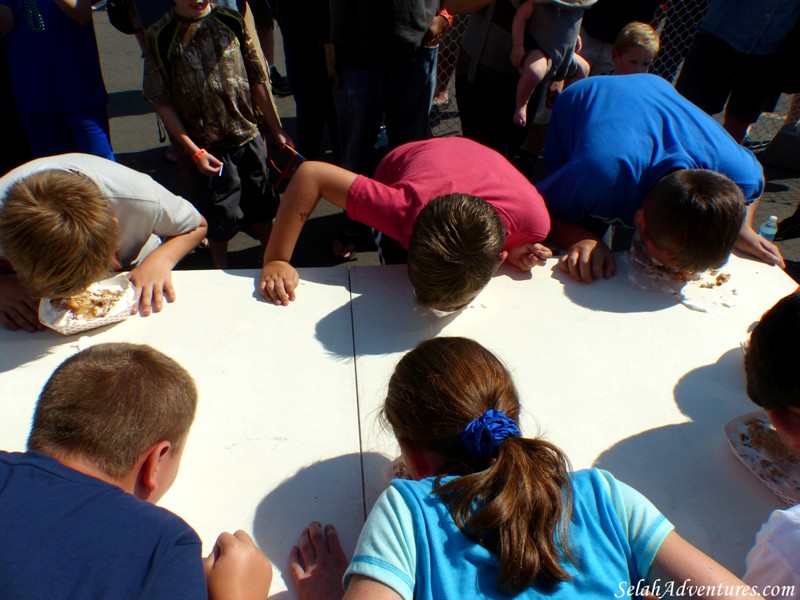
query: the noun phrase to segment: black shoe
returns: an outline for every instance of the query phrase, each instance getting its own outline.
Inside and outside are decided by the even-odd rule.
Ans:
[[[292,95],[292,91],[286,78],[284,78],[274,65],[270,69],[270,79],[272,94],[277,97],[284,97]]]

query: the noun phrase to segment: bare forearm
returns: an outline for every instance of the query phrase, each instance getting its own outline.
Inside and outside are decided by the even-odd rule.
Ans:
[[[91,0],[54,0],[57,6],[68,16],[80,25],[86,25],[92,19]]]
[[[155,259],[161,262],[171,270],[176,264],[192,250],[198,246],[207,233],[207,224],[205,219],[201,218],[201,224],[193,231],[166,239],[160,246],[149,255],[145,260]]]
[[[264,260],[265,264],[271,261],[290,261],[293,251],[302,228],[322,197],[340,208],[345,208],[348,190],[356,178],[356,174],[327,163],[307,161],[298,168],[282,198],[265,253]]]
[[[9,32],[13,29],[15,22],[13,14],[11,10],[8,6],[2,5],[0,8],[0,32],[5,33]]]
[[[589,239],[593,240],[600,241],[598,237],[582,227],[568,222],[551,215],[551,229],[549,234],[544,243],[550,246],[558,248],[563,250],[569,248],[574,244],[580,241]]]
[[[190,137],[187,132],[175,109],[169,105],[156,105],[155,110],[167,130],[175,141],[177,141],[185,150],[188,155],[192,156],[200,149]]]
[[[264,115],[268,129],[275,135],[281,130],[281,123],[271,94],[264,83],[252,87],[251,95],[255,104]]]

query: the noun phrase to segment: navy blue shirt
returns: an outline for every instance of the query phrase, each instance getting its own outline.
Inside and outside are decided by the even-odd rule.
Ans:
[[[0,597],[18,600],[134,599],[206,599],[207,593],[202,565],[200,540],[192,528],[177,516],[164,509],[140,500],[117,487],[64,466],[51,457],[37,452],[9,453],[0,451],[0,561]]]

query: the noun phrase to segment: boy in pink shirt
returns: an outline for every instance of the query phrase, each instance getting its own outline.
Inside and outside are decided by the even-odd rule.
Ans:
[[[300,166],[283,197],[266,250],[259,288],[265,299],[285,305],[293,299],[299,276],[289,262],[303,224],[321,197],[346,210],[353,219],[364,223],[395,240],[408,252],[409,275],[419,302],[431,308],[450,312],[465,307],[488,282],[497,267],[505,260],[526,272],[553,254],[541,243],[550,232],[550,219],[542,199],[532,184],[497,152],[464,138],[448,137],[409,143],[390,152],[379,165],[373,179],[325,163],[307,162]]]

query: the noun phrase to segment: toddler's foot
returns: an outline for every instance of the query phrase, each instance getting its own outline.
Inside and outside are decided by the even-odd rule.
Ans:
[[[526,122],[526,114],[527,106],[523,106],[517,108],[514,114],[513,119],[514,124],[518,126],[525,126]]]

